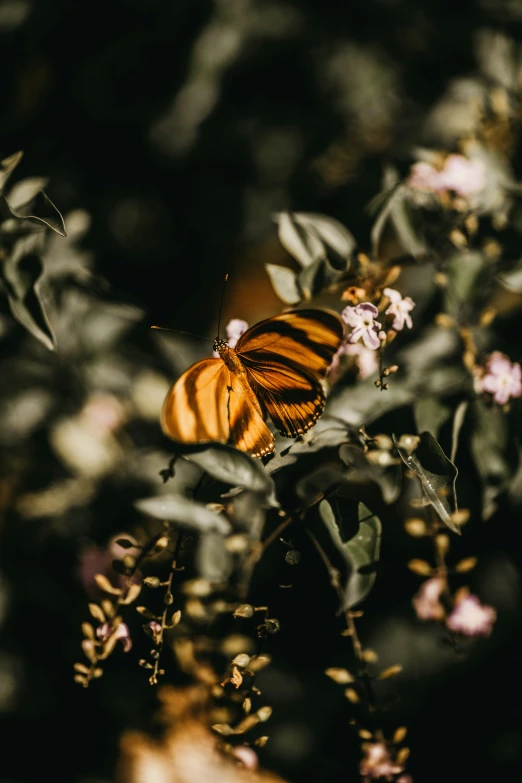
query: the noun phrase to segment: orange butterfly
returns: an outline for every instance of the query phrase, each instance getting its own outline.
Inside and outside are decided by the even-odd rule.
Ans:
[[[215,339],[214,350],[219,353],[219,358],[206,358],[198,361],[184,372],[168,392],[163,407],[161,422],[163,431],[174,440],[184,443],[215,441],[233,444],[257,459],[270,453],[275,449],[274,437],[265,422],[268,413],[281,435],[292,438],[309,430],[321,415],[326,402],[321,381],[343,338],[343,322],[337,314],[325,310],[310,309],[286,312],[255,324],[240,337],[235,348],[230,348],[226,340]]]

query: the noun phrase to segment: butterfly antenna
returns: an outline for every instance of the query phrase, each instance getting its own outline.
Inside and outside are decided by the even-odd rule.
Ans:
[[[156,325],[149,326],[151,329],[167,331],[184,334],[196,337],[196,338],[203,339],[208,341],[213,342],[213,340],[207,337],[186,331],[173,329]]]
[[[222,290],[220,306],[219,311],[218,324],[217,335],[218,341],[220,338],[220,328],[222,312],[225,292],[228,281],[228,276],[229,278],[228,272],[225,276],[224,284]]]

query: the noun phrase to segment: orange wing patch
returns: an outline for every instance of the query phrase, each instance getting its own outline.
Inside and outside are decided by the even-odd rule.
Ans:
[[[260,406],[251,388],[231,372],[221,359],[210,358],[198,361],[181,376],[167,394],[162,410],[161,423],[164,433],[176,441],[183,443],[218,442],[227,443],[231,441],[239,448],[256,457],[264,456],[274,450],[274,438],[264,421]]]

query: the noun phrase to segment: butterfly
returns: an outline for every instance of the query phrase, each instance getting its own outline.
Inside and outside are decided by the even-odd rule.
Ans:
[[[343,338],[344,328],[342,320],[336,313],[317,309],[305,309],[286,312],[259,322],[244,332],[233,350],[223,338],[214,340],[214,350],[220,358],[203,358],[186,370],[168,391],[162,410],[161,423],[164,433],[174,440],[183,443],[199,443],[215,441],[229,443],[257,458],[270,454],[275,448],[274,436],[265,422],[268,414],[278,431],[286,437],[293,438],[306,432],[314,425],[324,409],[325,395],[321,382]]]

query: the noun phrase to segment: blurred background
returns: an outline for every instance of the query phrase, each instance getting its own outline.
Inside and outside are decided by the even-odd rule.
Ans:
[[[120,732],[131,726],[150,730],[156,695],[132,659],[119,655],[100,682],[86,692],[72,683],[71,665],[77,659],[91,576],[111,536],[136,524],[131,501],[151,493],[170,455],[156,418],[168,384],[192,361],[209,353],[205,342],[149,332],[151,323],[214,337],[224,274],[230,274],[222,321],[236,316],[252,323],[282,309],[263,268],[266,262],[293,264],[278,241],[274,213],[291,209],[329,214],[347,225],[363,251],[368,249],[371,218],[366,205],[380,189],[383,167],[389,161],[406,173],[416,144],[450,147],[476,123],[468,98],[475,88],[504,80],[505,51],[522,40],[522,0],[352,0],[348,4],[274,0],[119,0],[70,3],[65,0],[0,0],[0,158],[25,150],[15,178],[48,177],[47,194],[65,216],[69,238],[53,237],[46,251],[50,318],[57,334],[58,352],[52,355],[10,318],[7,305],[2,303],[0,388],[2,461],[0,483],[2,516],[1,571],[0,733],[3,744],[0,780],[11,783],[48,777],[85,783],[112,782]],[[408,670],[393,717],[412,725],[412,773],[416,781],[508,780],[522,762],[521,703],[511,695],[520,684],[520,630],[513,620],[520,608],[518,518],[501,504],[492,544],[489,527],[478,528],[465,543],[484,555],[483,584],[489,585],[487,597],[507,618],[462,671],[430,630],[414,628],[410,599],[418,583],[405,569],[411,544],[390,514],[382,567],[361,628],[386,664],[401,661]],[[296,582],[298,600],[283,599],[280,618],[284,630],[273,644],[277,665],[265,672],[263,689],[275,712],[262,762],[292,782],[357,780],[357,751],[342,690],[324,679],[323,669],[343,663],[334,599],[326,581],[315,591],[306,568]],[[474,476],[470,473],[461,505],[473,506]],[[413,426],[410,413],[402,411],[402,432]],[[260,583],[268,591],[271,560]]]

